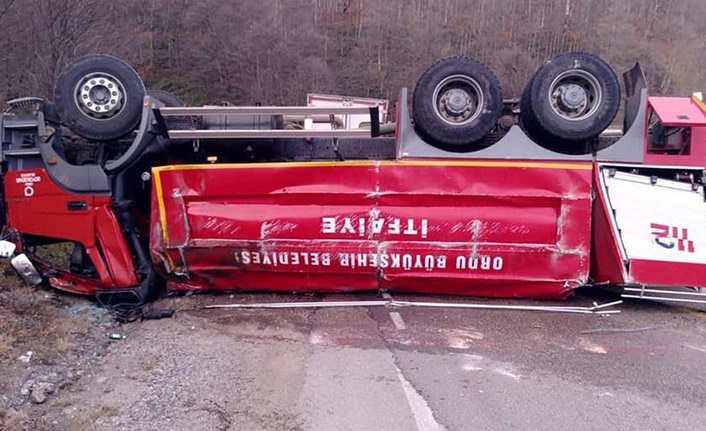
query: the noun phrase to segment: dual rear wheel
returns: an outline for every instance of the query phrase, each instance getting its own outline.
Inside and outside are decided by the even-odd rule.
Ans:
[[[620,89],[617,77],[610,66],[596,56],[584,53],[569,53],[557,57],[541,67],[527,85],[520,101],[520,123],[528,135],[539,144],[555,151],[566,153],[576,153],[584,151],[585,143],[594,139],[609,126],[618,111],[620,103]],[[502,90],[499,82],[490,69],[475,60],[464,58],[450,58],[434,64],[422,75],[414,91],[413,114],[417,130],[430,144],[442,149],[458,152],[472,151],[487,146],[487,137],[495,129],[503,109]]]

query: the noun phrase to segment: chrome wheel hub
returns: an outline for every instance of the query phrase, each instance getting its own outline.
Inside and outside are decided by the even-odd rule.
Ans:
[[[436,87],[433,94],[434,109],[438,117],[448,124],[455,125],[462,125],[467,124],[475,119],[481,114],[484,99],[481,87],[474,79],[464,75],[454,75],[446,78],[439,83]]]
[[[80,110],[85,114],[91,117],[102,119],[111,118],[119,113],[124,105],[125,92],[123,87],[119,80],[110,75],[102,73],[95,73],[84,76],[79,82],[76,89],[76,103]]]
[[[569,70],[559,75],[553,82],[550,88],[549,97],[550,105],[556,114],[562,118],[567,120],[578,121],[591,117],[598,109],[602,102],[602,91],[598,80],[591,74],[582,70]]]

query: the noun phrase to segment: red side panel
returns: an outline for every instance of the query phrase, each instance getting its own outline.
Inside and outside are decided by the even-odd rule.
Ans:
[[[139,283],[134,270],[134,264],[132,260],[132,254],[126,242],[120,226],[113,212],[106,205],[99,207],[96,211],[96,222],[97,228],[96,232],[101,246],[101,250],[106,256],[106,263],[114,281],[114,284],[120,286],[135,286]]]
[[[187,289],[309,290],[328,291],[369,290],[381,288],[421,292],[510,297],[562,298],[587,280],[589,266],[592,168],[591,164],[486,161],[472,162],[417,161],[413,162],[361,162],[172,166],[155,169],[151,246],[154,263],[169,275],[175,286]]]
[[[702,287],[706,285],[706,265],[700,264],[672,262],[660,262],[645,260],[630,260],[630,278],[640,284],[645,284],[667,286],[695,286]]]
[[[9,224],[20,232],[34,235],[80,242],[88,248],[96,246],[95,223],[95,207],[108,204],[109,198],[105,197],[79,196],[68,193],[55,184],[44,169],[8,172],[5,178],[6,199],[9,213]],[[86,210],[68,211],[69,202],[86,202]]]
[[[613,229],[613,223],[609,214],[611,210],[606,192],[601,186],[600,167],[596,166],[594,170],[596,197],[593,207],[592,230],[591,279],[598,284],[624,284],[628,278],[626,266],[621,256],[617,235]]]

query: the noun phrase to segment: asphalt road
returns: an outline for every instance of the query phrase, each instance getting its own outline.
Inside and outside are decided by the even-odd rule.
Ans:
[[[47,419],[56,429],[91,430],[405,430],[697,430],[706,427],[706,314],[644,302],[631,302],[621,306],[622,314],[608,317],[516,311],[401,308],[372,308],[271,310],[203,310],[196,307],[217,303],[242,302],[379,299],[372,295],[337,295],[318,298],[268,295],[196,296],[165,299],[159,306],[179,309],[174,319],[129,324],[122,328],[128,339],[115,343],[100,367],[47,406]],[[502,301],[397,295],[394,299],[528,305],[540,303],[528,301]],[[568,301],[572,305],[588,305],[597,298],[580,297]],[[604,297],[598,301],[607,302],[616,298]]]

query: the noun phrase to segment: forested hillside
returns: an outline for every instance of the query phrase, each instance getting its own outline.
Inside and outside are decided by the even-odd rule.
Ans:
[[[516,96],[539,65],[553,56],[566,51],[583,50],[603,56],[619,73],[639,60],[646,70],[652,93],[686,94],[706,87],[706,1],[702,0],[120,0],[0,0],[0,101],[23,95],[51,96],[56,76],[68,61],[87,53],[111,53],[132,63],[150,87],[170,90],[193,104],[226,100],[236,103],[301,104],[307,91],[394,98],[399,86],[414,86],[419,75],[433,62],[449,55],[471,56],[490,65],[500,79],[506,97]]]

